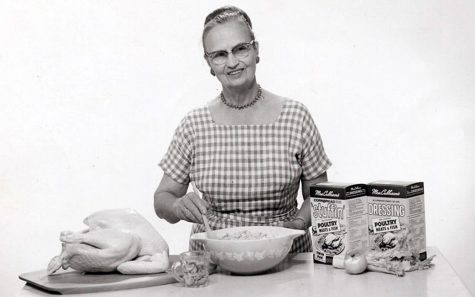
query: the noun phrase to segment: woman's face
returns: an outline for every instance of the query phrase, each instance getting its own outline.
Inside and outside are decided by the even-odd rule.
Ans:
[[[251,36],[246,24],[241,21],[236,20],[214,26],[206,35],[204,41],[204,48],[207,53],[213,53],[219,51],[227,51],[227,59],[222,65],[216,65],[209,56],[207,59],[208,64],[215,73],[218,79],[224,87],[231,88],[248,87],[255,79],[256,63],[256,59],[258,52],[257,44],[251,47],[248,56],[241,58],[236,57],[230,53],[237,45],[251,42]]]

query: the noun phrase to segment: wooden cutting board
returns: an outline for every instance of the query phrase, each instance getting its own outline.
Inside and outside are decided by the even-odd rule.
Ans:
[[[138,288],[162,285],[176,282],[173,276],[165,272],[156,274],[136,275],[124,275],[117,272],[96,274],[97,273],[85,273],[72,270],[64,270],[48,276],[46,270],[39,270],[18,275],[20,279],[35,287],[51,292],[63,294],[72,294],[98,292]],[[170,255],[170,264],[177,260],[177,255]]]

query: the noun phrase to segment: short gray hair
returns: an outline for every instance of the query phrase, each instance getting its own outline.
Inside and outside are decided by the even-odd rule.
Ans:
[[[203,48],[204,46],[204,40],[206,35],[210,29],[219,24],[222,24],[232,20],[239,20],[246,24],[249,30],[251,36],[251,40],[255,40],[255,36],[252,27],[252,23],[250,18],[246,12],[239,8],[234,6],[224,6],[215,10],[208,15],[205,20],[202,38]]]

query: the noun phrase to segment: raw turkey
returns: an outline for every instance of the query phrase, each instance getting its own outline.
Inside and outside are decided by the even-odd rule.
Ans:
[[[47,269],[49,276],[61,268],[66,269],[70,267],[78,271],[89,272],[111,272],[117,270],[124,274],[144,274],[164,272],[169,266],[169,246],[158,232],[146,219],[133,209],[114,209],[99,211],[87,217],[84,222],[89,228],[80,232],[65,231],[61,232],[60,239],[62,243],[62,253],[51,260]]]

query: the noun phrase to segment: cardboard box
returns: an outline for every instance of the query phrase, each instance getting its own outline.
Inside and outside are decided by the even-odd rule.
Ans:
[[[369,245],[370,249],[384,252],[392,249],[404,251],[414,251],[419,254],[421,260],[427,259],[426,244],[425,210],[424,203],[424,186],[423,182],[390,181],[376,181],[368,184],[368,215]]]
[[[332,264],[334,256],[346,254],[347,251],[354,249],[364,249],[368,247],[368,228],[366,184],[358,184],[326,182],[314,185],[310,187],[311,210],[312,226],[312,237],[314,257],[314,262]]]

